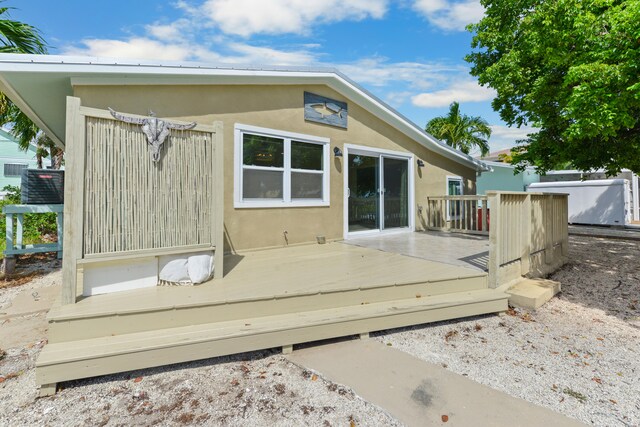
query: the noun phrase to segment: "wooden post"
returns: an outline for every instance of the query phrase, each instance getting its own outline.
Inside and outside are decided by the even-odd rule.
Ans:
[[[562,241],[562,246],[561,250],[564,257],[568,257],[568,248],[569,244],[568,237],[568,194],[564,194],[562,197],[562,208],[560,222],[561,220],[563,236]],[[637,193],[633,193],[637,196],[638,198]]]
[[[62,212],[57,212],[56,215],[56,219],[57,233],[58,238],[57,240],[58,246],[57,259],[61,259],[63,255],[63,239],[64,233],[63,220],[64,216]]]
[[[531,236],[532,222],[532,216],[531,195],[527,193],[521,206],[520,219],[521,217],[521,255],[520,259],[521,271],[521,275],[523,276],[527,275],[530,271]]]
[[[13,237],[13,215],[11,214],[6,214],[6,233],[5,238],[6,242],[5,249],[9,250],[14,248]]]
[[[496,288],[500,285],[499,280],[500,275],[499,273],[501,261],[501,243],[502,237],[500,232],[501,210],[501,197],[499,192],[487,192],[488,198],[491,208],[491,223],[489,235],[489,260],[488,264],[489,282],[489,288]]]
[[[218,121],[214,123],[214,131],[213,140],[215,159],[215,165],[213,189],[215,202],[213,214],[214,222],[213,227],[215,234],[215,240],[211,243],[215,243],[214,270],[214,278],[222,278],[224,274],[224,160],[224,147],[223,126],[222,122]]]
[[[83,257],[82,238],[83,240],[84,184],[85,142],[85,118],[80,111],[80,99],[75,97],[67,97],[65,149],[66,154],[65,175],[65,197],[63,221],[64,221],[63,230],[64,228],[63,242],[65,249],[63,253],[63,278],[61,304],[72,304],[76,302],[78,285],[77,278],[77,261]]]
[[[489,231],[488,228],[489,225],[487,220],[488,204],[488,198],[485,198],[482,202],[482,208],[481,217],[482,225],[482,231],[487,232]]]
[[[16,234],[15,245],[17,249],[23,249],[23,235],[24,215],[22,214],[17,214],[17,221]]]
[[[547,194],[544,199],[544,230],[545,248],[544,252],[545,264],[551,264],[553,260],[553,194]]]

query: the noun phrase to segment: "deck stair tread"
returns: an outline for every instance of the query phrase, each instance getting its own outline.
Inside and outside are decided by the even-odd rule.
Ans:
[[[222,341],[239,337],[244,337],[289,330],[361,320],[463,305],[495,301],[505,301],[504,308],[508,297],[505,293],[492,289],[484,289],[466,292],[459,292],[434,296],[341,307],[296,313],[291,313],[254,318],[210,323],[110,336],[47,344],[41,353],[36,365],[42,367],[83,360],[98,359],[125,353],[142,352],[203,342]]]

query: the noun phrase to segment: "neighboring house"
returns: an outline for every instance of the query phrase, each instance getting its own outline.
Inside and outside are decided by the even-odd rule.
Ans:
[[[295,343],[505,310],[508,296],[490,282],[485,272],[339,243],[320,244],[349,238],[424,230],[426,197],[476,193],[476,174],[490,170],[486,165],[440,142],[338,71],[332,69],[215,67],[199,64],[8,54],[0,56],[0,88],[66,151],[63,277],[61,303],[49,312],[49,340],[37,362],[36,380],[46,394],[54,391],[56,382],[277,346],[289,351]],[[549,257],[562,261],[567,243],[547,246]],[[203,282],[200,286],[159,286]],[[158,148],[158,135],[168,136]],[[148,115],[152,109],[163,122]]]
[[[36,147],[30,146],[27,151],[21,150],[15,138],[7,131],[0,129],[0,166],[2,169],[2,174],[0,177],[0,199],[4,197],[5,193],[2,189],[6,186],[20,186],[22,170],[29,168],[37,168],[37,161],[35,157],[36,153]]]
[[[540,181],[540,176],[536,173],[534,168],[527,167],[523,172],[514,173],[516,167],[506,163],[482,160],[484,163],[491,167],[492,170],[488,172],[481,172],[477,178],[476,185],[478,195],[485,195],[487,191],[525,191],[529,184]]]

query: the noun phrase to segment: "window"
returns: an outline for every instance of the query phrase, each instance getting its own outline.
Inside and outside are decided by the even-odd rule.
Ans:
[[[458,196],[463,195],[462,178],[458,177],[447,177],[447,195],[452,196]],[[448,219],[456,219],[459,217],[461,210],[461,206],[460,201],[449,201],[447,209],[447,215]]]
[[[7,177],[12,177],[21,176],[22,170],[27,169],[28,165],[27,164],[7,163],[5,164],[4,165],[4,176]]]
[[[243,125],[236,125],[235,131],[236,149],[236,207],[272,207],[295,206],[325,206],[329,204],[329,139]]]

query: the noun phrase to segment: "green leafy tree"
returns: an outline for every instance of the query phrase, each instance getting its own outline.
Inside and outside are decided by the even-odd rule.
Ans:
[[[427,124],[426,131],[437,138],[444,141],[450,146],[461,151],[466,154],[476,147],[480,149],[482,156],[488,155],[489,149],[488,139],[491,134],[491,129],[488,124],[487,121],[478,116],[468,116],[460,113],[459,102],[453,102],[447,115],[433,118]]]
[[[55,145],[23,112],[4,95],[0,92],[0,125],[10,124],[11,128],[10,132],[17,138],[20,148],[26,151],[33,142],[37,145],[36,155],[39,167],[42,168],[42,157],[52,156],[54,168],[59,168],[62,161],[62,150]],[[0,52],[7,53],[46,54],[46,43],[36,28],[28,24],[10,19],[9,11],[13,8],[5,7],[0,7]]]
[[[474,34],[472,44],[473,52],[465,58],[472,64],[471,74],[478,77],[480,83],[494,88],[498,94],[491,104],[509,126],[530,124],[540,129],[520,142],[512,159],[521,167],[531,163],[543,172],[569,162],[575,167],[582,170],[605,168],[610,175],[625,167],[640,173],[640,24],[640,0],[563,0],[549,1],[527,0],[482,0],[486,15],[479,23],[468,26]]]

